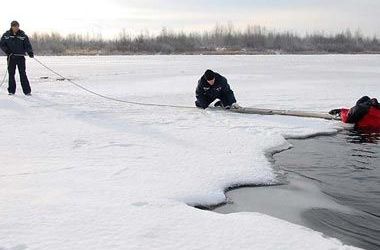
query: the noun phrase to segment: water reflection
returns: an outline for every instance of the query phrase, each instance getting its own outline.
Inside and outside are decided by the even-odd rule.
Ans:
[[[319,137],[308,140],[295,140],[290,142],[295,146],[292,150],[284,152],[275,156],[279,168],[306,178],[310,180],[316,180],[315,183],[325,195],[339,204],[352,209],[352,213],[343,213],[334,209],[328,209],[312,204],[308,204],[312,207],[303,211],[303,219],[307,221],[309,227],[325,233],[330,236],[338,238],[350,244],[367,249],[380,249],[380,166],[379,162],[380,154],[380,131],[345,130],[335,136],[327,137]],[[282,209],[281,205],[278,209]]]
[[[380,148],[380,131],[368,130],[353,130],[349,130],[343,131],[334,137],[325,138],[321,137],[307,142],[302,142],[303,146],[307,148],[309,146],[318,152],[318,154],[308,154],[308,158],[302,158],[307,162],[297,163],[292,165],[292,169],[303,174],[314,176],[318,176],[321,181],[320,186],[323,192],[339,203],[348,207],[353,208],[356,212],[353,214],[338,213],[333,210],[328,210],[312,209],[305,211],[304,216],[313,223],[316,228],[330,235],[343,239],[352,244],[367,249],[380,249],[380,170],[379,166]],[[300,154],[306,153],[305,148],[296,146],[293,153]],[[297,166],[305,163],[311,168],[307,169]],[[286,155],[284,154],[282,160],[286,163]]]
[[[372,144],[378,144],[380,140],[380,130],[360,130],[355,129],[351,130],[348,130],[343,133],[347,134],[347,142],[357,144],[363,144],[367,143]]]

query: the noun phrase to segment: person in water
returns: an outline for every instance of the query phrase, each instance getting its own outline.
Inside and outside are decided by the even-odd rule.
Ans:
[[[377,127],[380,122],[380,104],[376,98],[372,98],[365,96],[358,100],[355,106],[350,109],[337,109],[330,111],[330,115],[337,115],[341,117],[344,123],[354,124],[358,127]]]
[[[231,89],[226,78],[219,74],[209,69],[204,74],[198,82],[198,85],[196,89],[196,99],[195,105],[199,108],[204,109],[208,108],[210,104],[216,100],[220,100],[214,105],[217,107],[221,107],[227,109],[232,109],[230,108],[237,109],[241,107],[237,103],[234,93]]]
[[[8,91],[9,95],[14,95],[16,91],[16,83],[15,79],[16,67],[18,67],[22,88],[25,95],[31,95],[31,89],[28,78],[26,74],[26,68],[25,59],[24,55],[27,53],[32,59],[34,56],[33,49],[29,40],[28,36],[20,28],[20,24],[16,21],[12,21],[10,30],[6,31],[1,38],[0,43],[0,47],[3,52],[7,55],[8,68],[9,80],[9,84]]]

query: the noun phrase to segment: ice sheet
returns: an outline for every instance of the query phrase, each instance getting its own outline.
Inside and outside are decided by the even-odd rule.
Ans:
[[[20,96],[9,97],[3,92],[0,96],[0,166],[0,249],[206,249],[352,249],[333,239],[327,239],[320,233],[261,214],[222,215],[196,209],[192,205],[212,205],[225,201],[224,190],[230,186],[247,184],[264,185],[275,183],[275,174],[264,154],[270,149],[290,147],[284,137],[303,137],[321,133],[333,133],[341,126],[337,122],[289,117],[246,115],[223,112],[136,106],[110,102],[85,93],[66,82],[56,81],[54,76],[32,61],[27,61],[34,94],[31,98]],[[376,83],[380,75],[379,56],[139,56],[125,57],[40,57],[42,61],[68,77],[104,94],[128,100],[184,105],[193,105],[195,84],[205,68],[213,68],[228,77],[241,104],[248,106],[311,110],[320,111],[351,104],[361,95],[370,93],[380,96]],[[39,78],[43,76],[48,76],[47,81]]]

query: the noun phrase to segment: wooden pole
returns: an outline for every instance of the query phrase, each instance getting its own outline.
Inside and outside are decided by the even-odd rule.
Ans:
[[[257,108],[250,108],[242,107],[238,109],[232,109],[229,111],[236,113],[250,114],[267,115],[273,115],[292,116],[299,117],[312,118],[316,118],[330,120],[340,120],[340,118],[326,113],[309,112],[303,111],[282,110],[263,109]]]

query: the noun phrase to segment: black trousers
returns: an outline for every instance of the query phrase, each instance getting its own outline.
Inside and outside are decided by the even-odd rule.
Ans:
[[[31,88],[26,73],[26,68],[25,57],[19,56],[11,56],[9,60],[8,68],[9,78],[9,83],[8,92],[11,94],[15,94],[16,90],[16,82],[15,78],[16,68],[17,67],[19,72],[21,84],[23,91],[24,94],[26,95],[31,93]]]

